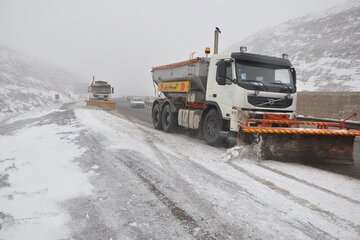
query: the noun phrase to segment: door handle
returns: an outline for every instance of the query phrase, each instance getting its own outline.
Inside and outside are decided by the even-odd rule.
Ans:
[[[217,96],[217,94],[212,94],[212,97],[216,98]]]

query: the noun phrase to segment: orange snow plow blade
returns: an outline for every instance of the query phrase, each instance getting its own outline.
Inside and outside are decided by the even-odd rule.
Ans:
[[[101,108],[107,110],[114,110],[116,106],[116,103],[114,101],[110,100],[86,100],[87,106],[91,106]]]
[[[349,163],[353,163],[354,159],[354,143],[355,137],[360,137],[360,130],[350,129],[346,129],[344,122],[320,122],[304,121],[280,119],[281,120],[265,119],[249,119],[246,123],[241,125],[241,134],[258,136],[261,149],[261,158],[282,161],[308,161]]]

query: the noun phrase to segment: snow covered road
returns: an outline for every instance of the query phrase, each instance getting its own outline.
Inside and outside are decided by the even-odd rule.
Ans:
[[[189,239],[360,239],[360,181],[347,177],[301,165],[268,161],[257,161],[250,156],[252,149],[240,148],[234,151],[207,146],[202,141],[183,134],[168,134],[158,131],[127,116],[98,110],[77,107],[31,119],[11,122],[6,127],[0,127],[0,146],[5,146],[0,155],[0,232],[0,239],[23,239],[15,234],[20,227],[28,229],[29,239]],[[20,174],[34,174],[34,180],[30,177],[17,179]],[[40,216],[39,220],[19,221],[24,217],[34,218]],[[45,154],[37,155],[40,148],[46,148]],[[21,197],[15,194],[21,191],[27,193]],[[9,169],[15,163],[16,171]],[[37,195],[31,193],[46,189]],[[39,215],[42,211],[49,214]]]
[[[92,188],[88,180],[88,174],[84,174],[80,168],[75,162],[86,150],[73,143],[79,135],[80,129],[70,117],[69,112],[60,110],[44,113],[45,116],[28,115],[30,118],[17,119],[0,128],[0,144],[1,148],[0,155],[0,239],[63,239],[70,235],[66,225],[70,217],[60,204],[77,196],[86,196],[91,194]]]

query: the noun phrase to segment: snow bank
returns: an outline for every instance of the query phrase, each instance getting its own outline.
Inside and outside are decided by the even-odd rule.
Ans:
[[[0,136],[0,176],[8,176],[5,187],[0,189],[0,221],[3,214],[0,235],[0,239],[35,239],[39,240],[58,239],[64,239],[69,237],[69,232],[66,224],[69,217],[59,203],[78,196],[91,194],[92,187],[88,181],[88,176],[84,174],[74,160],[83,154],[84,149],[78,147],[73,141],[78,135],[79,129],[69,126],[52,125],[35,126],[19,130],[13,136]]]

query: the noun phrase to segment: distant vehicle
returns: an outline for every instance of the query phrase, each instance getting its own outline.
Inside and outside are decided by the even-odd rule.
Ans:
[[[90,97],[91,99],[108,100],[111,95],[112,94],[114,93],[114,89],[112,88],[110,84],[109,84],[105,81],[97,81],[93,80],[91,84],[88,88],[88,92],[89,92],[91,96]]]
[[[104,81],[95,81],[95,80],[94,76],[93,79],[88,89],[89,96],[87,101],[87,105],[90,106],[100,107],[101,108],[110,110],[115,109],[115,102],[111,99],[111,95],[114,93],[114,89],[108,82]]]
[[[139,98],[134,98],[130,100],[130,107],[135,108],[145,108],[145,101],[143,99]]]

